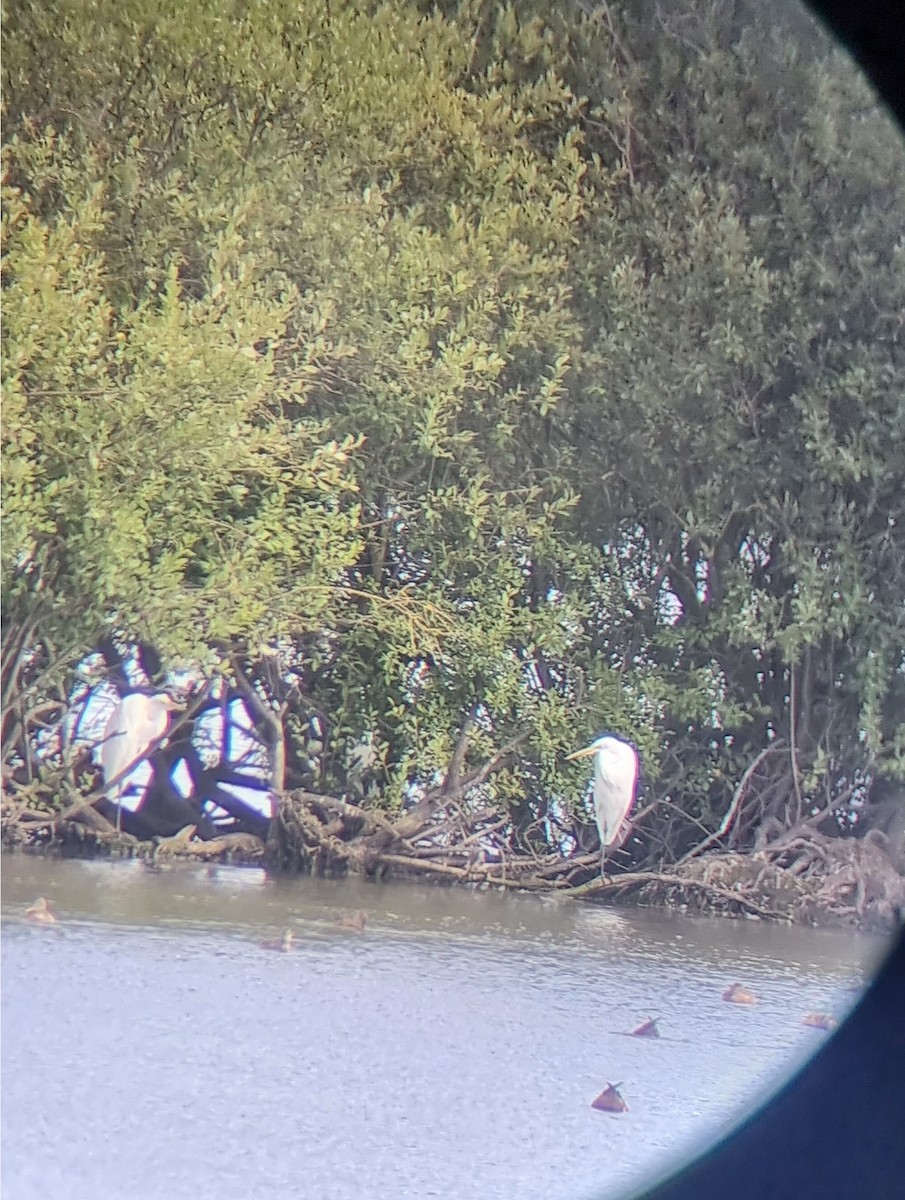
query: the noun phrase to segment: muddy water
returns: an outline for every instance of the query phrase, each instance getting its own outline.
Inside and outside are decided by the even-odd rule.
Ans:
[[[709,921],[469,891],[275,878],[255,869],[178,867],[154,874],[139,863],[55,862],[13,855],[3,860],[2,1185],[10,1200],[183,1200],[245,1200],[256,1196],[336,1200],[402,1197],[565,1200],[625,1194],[671,1168],[735,1121],[828,1036],[800,1024],[809,1010],[845,1013],[884,949],[878,940],[737,921]],[[608,1082],[621,1083],[629,1113],[597,1113],[589,1104]],[[24,908],[40,894],[51,900],[60,920],[50,927],[25,922]],[[762,1002],[750,1009],[723,1003],[720,992],[737,979],[757,992]],[[363,936],[338,929],[336,919],[360,907],[371,917]],[[648,1015],[662,1018],[660,1041],[625,1036]],[[289,927],[296,947],[285,955],[258,946]]]

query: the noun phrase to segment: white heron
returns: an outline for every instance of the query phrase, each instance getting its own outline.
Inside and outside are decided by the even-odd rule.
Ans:
[[[621,845],[627,833],[626,819],[635,801],[639,771],[639,754],[631,743],[611,733],[599,735],[590,745],[567,756],[567,762],[594,755],[593,782],[593,800],[595,816],[601,843],[601,874],[603,876],[607,849]]]
[[[170,713],[184,707],[166,692],[147,693],[135,692],[123,696],[115,706],[107,722],[101,747],[101,763],[106,784],[119,778],[119,782],[109,791],[109,798],[117,807],[117,828],[119,826],[122,807],[136,813],[143,800],[143,792],[133,798],[129,794],[129,768],[136,765],[144,759],[150,746],[166,734],[170,720]]]

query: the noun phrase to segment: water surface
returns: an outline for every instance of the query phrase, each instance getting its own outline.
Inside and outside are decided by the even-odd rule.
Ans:
[[[255,1196],[337,1200],[394,1197],[566,1200],[627,1194],[719,1134],[828,1036],[800,1024],[808,1011],[846,1012],[884,949],[877,939],[742,921],[706,920],[475,891],[273,877],[258,869],[181,866],[155,874],[137,862],[52,861],[16,855],[3,862],[3,1187],[15,1200],[90,1200],[104,1194],[123,1200],[243,1200]],[[629,1113],[599,1114],[589,1104],[608,1082],[621,1083]],[[49,898],[60,919],[54,926],[32,926],[23,911],[39,894]],[[762,1003],[749,1009],[725,1003],[720,993],[736,979],[758,992]],[[291,954],[273,953],[257,943],[290,926],[298,938]],[[336,928],[339,915],[366,908],[371,922],[362,936]],[[648,1015],[662,1017],[660,1041],[625,1036]]]

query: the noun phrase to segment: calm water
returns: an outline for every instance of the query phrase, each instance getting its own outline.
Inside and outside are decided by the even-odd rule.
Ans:
[[[257,869],[181,867],[157,874],[138,863],[57,862],[11,855],[3,860],[2,1185],[8,1200],[208,1200],[246,1200],[254,1196],[341,1200],[395,1197],[567,1200],[624,1194],[671,1168],[735,1121],[828,1036],[800,1024],[806,1011],[846,1012],[884,949],[879,940],[738,921],[709,921],[469,891],[272,878]],[[630,1112],[612,1116],[589,1108],[607,1082],[621,1083]],[[61,920],[49,928],[24,922],[24,908],[40,894],[52,901]],[[753,1009],[725,1004],[719,994],[736,979],[757,990],[763,1002]],[[299,941],[291,954],[269,953],[257,941],[292,926]],[[336,929],[338,915],[365,908],[372,921],[363,937]],[[648,1015],[662,1017],[660,1041],[624,1036]]]

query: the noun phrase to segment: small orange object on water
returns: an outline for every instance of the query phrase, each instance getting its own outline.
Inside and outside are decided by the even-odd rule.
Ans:
[[[837,1020],[831,1016],[821,1013],[809,1013],[804,1016],[802,1020],[802,1024],[813,1028],[830,1031],[836,1028],[838,1024]]]
[[[348,914],[340,918],[336,923],[338,928],[359,933],[363,933],[368,921],[367,913],[363,910],[358,910],[351,914]]]
[[[619,1113],[628,1111],[628,1106],[618,1089],[623,1085],[620,1083],[615,1085],[609,1083],[605,1090],[592,1102],[591,1107],[599,1111]]]
[[[48,901],[43,897],[39,897],[33,904],[26,909],[25,916],[27,919],[36,923],[49,924],[56,922],[56,918],[50,908]]]
[[[259,943],[261,948],[284,952],[292,951],[294,935],[292,930],[287,928],[283,933],[279,939],[265,939]]]
[[[740,1004],[752,1005],[758,1003],[758,997],[751,991],[739,983],[734,983],[723,992],[722,997],[724,1001]]]
[[[657,1027],[659,1018],[650,1018],[631,1032],[631,1036],[637,1037],[658,1038],[661,1036]]]

